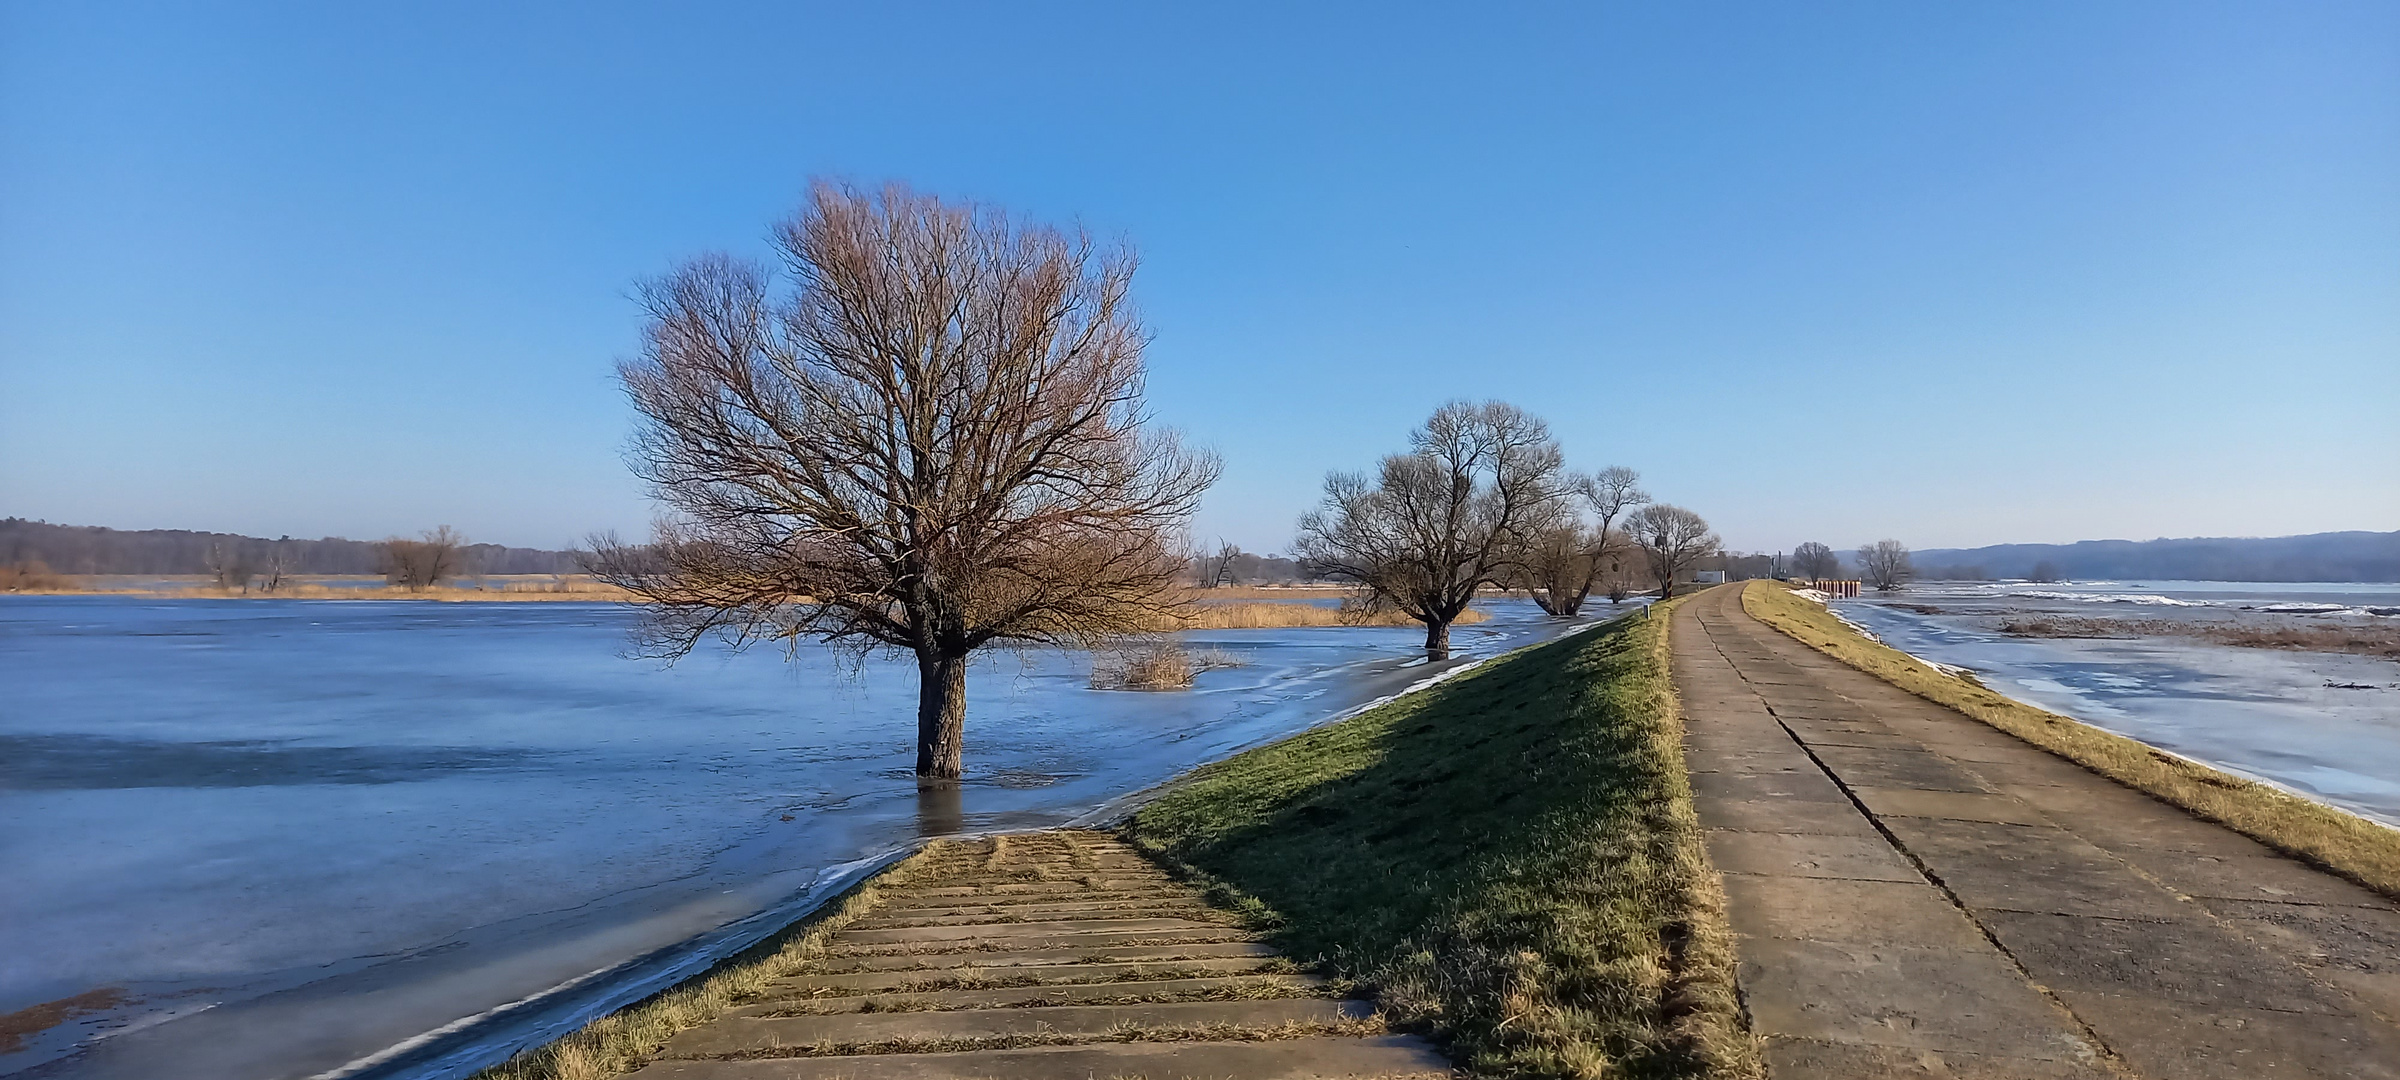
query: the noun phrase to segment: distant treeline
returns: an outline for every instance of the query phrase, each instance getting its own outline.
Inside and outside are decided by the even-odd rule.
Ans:
[[[1938,549],[1915,552],[1915,561],[1921,577],[1976,578],[2146,579],[2290,582],[2305,581],[2400,582],[2400,533],[2352,531],[2269,538],[2211,538],[2087,541],[2061,545],[2016,544],[1967,549]]]
[[[253,568],[265,567],[280,552],[290,574],[370,575],[384,573],[379,542],[338,538],[278,539],[182,530],[119,530],[102,527],[68,526],[16,518],[0,519],[0,566],[38,562],[61,574],[193,575],[214,573],[220,551]],[[470,574],[561,574],[581,570],[574,553],[473,543],[465,548],[464,572]]]

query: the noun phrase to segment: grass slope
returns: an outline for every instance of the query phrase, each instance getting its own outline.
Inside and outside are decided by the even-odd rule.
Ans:
[[[2152,748],[2147,745],[2005,697],[1971,680],[1942,673],[1902,652],[1863,637],[1824,608],[1773,582],[1750,582],[1741,597],[1750,615],[1842,662],[1931,701],[1949,707],[2114,780],[2225,826],[2391,897],[2400,900],[2400,831]]]
[[[1434,1033],[1470,1073],[1494,1076],[1748,1077],[1759,1070],[1734,997],[1733,952],[1715,876],[1707,866],[1684,767],[1661,612],[1527,650],[1357,717],[1204,768],[1140,812],[1126,830],[1134,843],[1191,874],[1273,933],[1283,950],[1373,990],[1394,1021]]]

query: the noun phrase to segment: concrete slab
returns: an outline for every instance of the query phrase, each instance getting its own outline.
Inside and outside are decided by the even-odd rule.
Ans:
[[[1322,1025],[1364,1020],[1376,1014],[1373,1004],[1364,1001],[1315,998],[1274,999],[1114,1005],[1083,1005],[845,1014],[779,1018],[731,1017],[675,1035],[660,1052],[665,1057],[714,1057],[823,1044],[852,1047],[902,1040],[929,1042],[1043,1034],[1086,1035],[1132,1029],[1195,1028],[1210,1025],[1271,1028],[1286,1025]]]
[[[2297,965],[2274,955],[2215,921],[2201,917],[2170,923],[1992,911],[1981,916],[1984,925],[2036,979],[2053,990],[2140,996],[2155,1000],[2224,1005],[2289,1012],[2339,1013],[2348,1011],[2340,993],[2309,979]]]
[[[2400,1017],[2400,911],[2243,901],[2206,901],[2202,903],[2231,929],[2296,960],[2323,981],[2351,992],[2368,1009],[2392,1017]]]
[[[1710,749],[1702,759],[1694,762],[1692,772],[1795,772],[1822,775],[1819,766],[1798,746],[1786,738],[1781,747],[1735,750]]]
[[[1995,1057],[1976,1053],[1828,1042],[1779,1037],[1767,1041],[1764,1055],[1769,1075],[1776,1080],[2122,1080],[2098,1062]]]
[[[1922,882],[1922,877],[1878,836],[1851,836],[1709,830],[1706,838],[1711,861],[1724,874],[1755,874],[1772,876]]]
[[[1957,792],[1990,792],[1989,785],[1959,765],[1923,749],[1810,744],[1811,752],[1847,785]]]
[[[1018,951],[1002,951],[969,948],[940,952],[871,952],[834,948],[818,963],[826,973],[881,970],[920,970],[970,966],[996,968],[1002,967],[1107,962],[1139,962],[1209,958],[1269,958],[1278,954],[1272,947],[1257,941],[1231,941],[1148,946],[1107,945]]]
[[[1972,951],[1989,945],[1973,923],[1938,890],[1926,883],[1780,877],[1728,874],[1723,879],[1734,924],[1749,936],[1817,940],[1869,946],[1903,945]]]
[[[1971,910],[2018,911],[2168,921],[2190,917],[2194,910],[2170,892],[2147,881],[2105,852],[2059,828],[1892,816],[1882,821],[1915,856],[1925,862],[1952,893]]]
[[[1690,773],[1690,783],[1695,794],[1723,798],[1769,801],[1817,801],[1848,805],[1848,797],[1820,770],[1813,769],[1803,772],[1745,772],[1703,771]]]
[[[2011,796],[1977,792],[1961,792],[1870,786],[1856,786],[1850,793],[1877,816],[1903,816],[2033,826],[2050,826],[2052,822],[2029,804]]]
[[[1216,933],[1233,929],[1226,924],[1181,918],[1123,918],[1063,921],[1033,921],[986,924],[922,926],[884,929],[850,929],[837,932],[828,940],[840,943],[928,943],[956,940],[1011,941],[1022,938],[1057,938],[1089,933],[1115,933],[1187,931]]]
[[[1711,829],[1764,832],[1851,835],[1881,841],[1872,824],[1849,802],[1785,799],[1756,799],[1695,795],[1695,804],[1702,826]]]
[[[1013,965],[984,968],[962,967],[937,970],[891,970],[797,976],[771,983],[771,992],[801,997],[813,992],[828,993],[903,990],[939,984],[973,988],[990,985],[1156,980],[1211,974],[1243,974],[1259,972],[1276,963],[1271,959],[1235,957],[1101,963],[1065,963],[1053,965]]]
[[[1811,940],[1749,938],[1741,946],[1742,980],[1754,1026],[1762,1032],[1827,1042],[1969,1052],[2039,1060],[2090,1061],[2096,1052],[2075,1033],[2073,1022],[2036,992],[2011,965],[1988,947],[1968,950],[1855,945]]]
[[[2244,1009],[2113,995],[2061,992],[2067,1006],[2101,1032],[2110,1047],[2141,1076],[2197,1080],[2257,1080],[2269,1077],[2338,1077],[2347,1080],[2400,1080],[2400,1046],[2383,1030],[2367,1027],[2348,1017]]]
[[[2388,910],[2391,902],[2361,887],[2277,854],[2237,855],[2134,849],[2117,853],[2122,858],[2188,896],[2211,900],[2263,901]]]
[[[917,1010],[1007,1007],[1034,1004],[1086,1004],[1220,994],[1266,996],[1265,992],[1281,990],[1286,997],[1316,997],[1323,980],[1297,973],[1081,984],[1061,984],[923,993],[872,994],[836,997],[780,998],[732,1008],[726,1015],[756,1017],[855,1012],[891,1012]]]

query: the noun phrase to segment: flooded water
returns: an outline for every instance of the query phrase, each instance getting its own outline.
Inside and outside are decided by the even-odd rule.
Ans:
[[[2400,825],[2400,662],[2370,656],[2219,645],[2178,636],[2027,638],[2001,632],[2010,620],[2042,615],[2119,620],[2167,620],[2267,625],[2387,627],[2400,617],[2400,584],[2313,584],[2140,581],[2055,584],[1933,583],[1832,605],[1838,612],[1898,648],[1935,662],[1968,668],[1996,691],[2110,731],[2394,825]]]
[[[80,995],[97,1007],[0,1049],[0,1075],[229,1078],[457,1075],[669,983],[789,922],[864,867],[926,834],[1059,823],[1236,749],[1300,730],[1443,671],[1421,663],[1422,632],[1404,629],[1200,631],[1187,638],[1248,657],[1250,667],[1206,673],[1193,692],[1133,693],[1088,690],[1089,657],[1051,652],[994,655],[969,676],[968,782],[952,794],[919,796],[912,779],[915,669],[879,660],[854,669],[820,647],[695,656],[672,668],[622,658],[627,612],[609,605],[68,598],[0,600],[0,1015]],[[1460,664],[1561,631],[1526,603],[1499,602],[1490,622],[1456,631]]]

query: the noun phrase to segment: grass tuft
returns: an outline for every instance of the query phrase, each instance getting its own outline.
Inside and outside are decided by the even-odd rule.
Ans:
[[[2154,749],[2147,745],[2008,698],[1965,676],[1936,671],[1912,656],[1863,637],[1819,605],[1769,581],[1746,584],[1741,599],[1747,613],[1831,657],[1935,703],[1944,705],[2108,778],[2196,814],[2392,898],[2400,900],[2400,830]]]
[[[1135,816],[1128,839],[1174,865],[1292,955],[1374,990],[1387,1017],[1442,1039],[1467,1071],[1484,1076],[1753,1077],[1760,1073],[1754,1044],[1743,1030],[1734,993],[1732,944],[1691,803],[1666,655],[1664,611],[1524,651],[1354,718],[1203,768]]]

